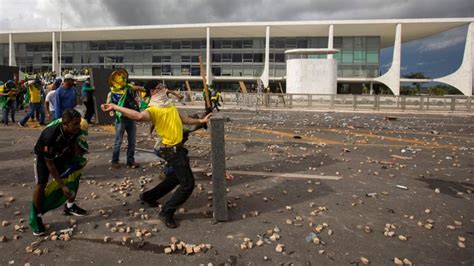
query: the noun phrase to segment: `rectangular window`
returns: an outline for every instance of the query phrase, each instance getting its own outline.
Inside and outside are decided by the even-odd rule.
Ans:
[[[221,54],[212,54],[212,62],[216,62],[217,63],[221,62]]]
[[[163,65],[162,68],[162,75],[171,75],[171,66],[169,65]]]
[[[253,62],[253,54],[249,53],[244,53],[243,56],[243,62]]]
[[[367,63],[370,64],[378,64],[379,62],[379,55],[377,51],[367,51]]]
[[[212,67],[212,74],[215,76],[221,76],[221,68],[219,67]]]
[[[156,42],[153,42],[153,49],[158,50],[162,48],[162,44],[161,46],[162,43],[158,41],[154,41]],[[160,72],[161,74],[161,69]]]
[[[264,61],[264,57],[263,53],[254,53],[253,56],[253,62],[260,63]]]
[[[107,43],[105,42],[98,42],[98,50],[102,50],[103,51],[107,50]]]
[[[223,66],[222,69],[222,76],[231,76],[232,74],[232,67],[230,66]]]
[[[200,71],[200,67],[196,66],[192,66],[191,69],[191,75],[194,76],[199,76],[201,75]]]
[[[333,40],[333,44],[334,48],[338,49],[342,48],[342,37],[334,37]]]
[[[117,41],[116,44],[116,50],[124,50],[125,44],[123,41]]]
[[[201,41],[199,40],[195,40],[194,42],[193,40],[191,44],[192,48],[193,49],[201,49]]]
[[[135,42],[134,45],[134,49],[137,50],[142,50],[143,48],[143,43],[141,42]]]
[[[181,48],[184,49],[191,49],[191,42],[189,41],[182,41],[181,44]]]
[[[275,62],[278,63],[284,63],[285,61],[285,54],[283,53],[276,53],[275,56]]]
[[[308,48],[308,40],[303,39],[299,39],[298,41],[297,39],[297,48]]]
[[[348,51],[343,50],[342,55],[342,63],[345,64],[352,64],[353,62],[353,51],[350,50]]]
[[[374,50],[378,50],[379,48],[379,37],[367,37],[366,39],[366,43],[367,49]]]
[[[253,74],[253,69],[250,65],[249,67],[244,67],[243,72],[243,76],[252,76]]]
[[[161,76],[162,72],[161,70],[161,66],[153,66],[152,69],[152,75],[159,76]]]
[[[285,48],[285,40],[283,39],[276,39],[274,42],[275,48],[279,49],[281,48]]]
[[[125,50],[133,50],[134,48],[134,43],[131,41],[126,41],[125,44]]]
[[[50,56],[43,56],[42,59],[42,64],[51,64],[52,62],[52,57]]]
[[[341,63],[342,56],[341,52],[340,52],[333,54],[333,59],[334,59],[339,63]]]
[[[253,48],[253,40],[243,40],[242,43],[242,47],[245,48]]]
[[[64,63],[68,64],[72,64],[73,62],[73,57],[71,56],[67,56],[63,57],[63,59]]]
[[[295,39],[286,39],[286,48],[296,48],[297,46],[297,40]]]
[[[230,40],[222,40],[222,48],[224,49],[228,49],[232,48],[232,41]]]
[[[177,41],[174,41],[171,43],[172,49],[178,50],[176,49],[181,49],[181,42]]]
[[[163,41],[162,44],[162,49],[171,49],[171,42],[169,41]]]
[[[242,47],[242,40],[233,40],[232,44],[232,48],[235,49],[241,49]]]
[[[191,73],[190,69],[190,65],[181,65],[181,75],[189,76]]]
[[[222,58],[222,62],[232,62],[232,54],[228,53],[223,53],[221,57]]]
[[[221,40],[213,40],[212,43],[212,48],[215,49],[221,49]]]
[[[241,63],[242,61],[242,54],[238,53],[234,53],[233,55],[232,53],[232,62],[235,63]]]
[[[199,63],[199,56],[191,56],[191,62],[195,63]]]
[[[144,42],[143,45],[143,49],[148,49],[146,50],[153,49],[153,44],[150,42]]]
[[[354,50],[365,50],[366,48],[365,37],[354,37]]]
[[[243,76],[243,73],[242,66],[233,66],[232,71],[232,76]]]
[[[366,61],[366,51],[354,51],[354,63],[358,64],[365,63]]]
[[[161,56],[162,63],[163,62],[171,62],[171,56]]]
[[[353,37],[343,37],[342,48],[344,49],[348,49],[352,50],[353,48]]]
[[[185,56],[181,56],[181,62],[191,62],[191,56],[187,55]]]
[[[152,58],[152,62],[155,63],[160,63],[161,61],[161,56],[153,56]]]
[[[113,41],[108,41],[106,42],[107,46],[107,50],[115,50],[116,48],[116,43]]]
[[[253,40],[253,48],[261,49],[264,48],[265,44],[265,40],[263,39],[255,39],[257,40]]]

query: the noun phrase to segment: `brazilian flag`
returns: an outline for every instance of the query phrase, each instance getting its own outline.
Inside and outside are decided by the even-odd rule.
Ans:
[[[83,168],[87,165],[87,158],[80,156],[76,156],[63,162],[66,167],[65,168],[60,175],[63,182],[70,190],[77,194],[79,183]],[[46,184],[44,199],[41,214],[43,214],[49,211],[57,208],[65,203],[67,199],[64,195],[62,190],[58,183],[53,179]],[[81,134],[78,138],[78,144],[86,153],[88,150],[88,145],[84,137],[87,135],[87,123],[83,124],[81,121]],[[37,211],[33,202],[31,205],[29,216],[29,224],[33,231],[38,231],[37,216]],[[57,119],[48,124],[48,127],[55,124],[61,123],[62,119]]]

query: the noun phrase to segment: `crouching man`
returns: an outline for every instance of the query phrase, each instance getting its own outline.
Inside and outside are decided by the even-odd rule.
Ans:
[[[45,234],[46,230],[42,220],[42,215],[48,211],[58,207],[67,201],[64,207],[64,215],[84,216],[88,212],[81,208],[74,203],[79,183],[79,179],[81,172],[87,161],[83,156],[87,151],[88,147],[83,136],[87,134],[87,123],[81,119],[80,113],[73,109],[66,109],[63,113],[62,118],[54,121],[43,130],[34,148],[36,157],[35,162],[35,175],[36,183],[33,194],[33,205],[30,212],[29,221],[31,227],[34,235],[39,236]],[[54,179],[48,183],[50,175]]]

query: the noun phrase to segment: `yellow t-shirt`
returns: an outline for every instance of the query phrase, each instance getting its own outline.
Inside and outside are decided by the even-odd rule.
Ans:
[[[39,103],[41,102],[41,98],[40,89],[38,87],[34,86],[29,86],[30,94],[30,102],[33,103]]]
[[[154,124],[157,135],[162,139],[162,143],[166,145],[175,145],[181,143],[183,135],[183,128],[180,116],[176,107],[172,106],[166,107],[149,107],[145,110],[150,113],[152,123]]]

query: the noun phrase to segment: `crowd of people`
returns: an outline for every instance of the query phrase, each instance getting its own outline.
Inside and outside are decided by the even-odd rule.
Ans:
[[[91,85],[89,80],[81,81],[77,81],[72,74],[65,74],[63,78],[58,78],[48,75],[43,75],[25,76],[25,79],[18,82],[13,80],[9,80],[4,83],[0,80],[0,107],[3,113],[2,121],[5,126],[16,123],[16,116],[23,113],[23,115],[18,122],[19,126],[24,127],[30,121],[37,121],[40,126],[45,126],[46,122],[50,122],[60,117],[65,109],[74,108],[79,104],[84,104],[85,108],[84,118],[91,124],[95,110],[93,97],[94,89]]]
[[[9,123],[9,115],[13,113],[11,122],[15,123],[14,112],[23,106],[28,110],[18,123],[22,127],[35,118],[44,127],[34,148],[35,158],[35,185],[29,221],[34,235],[43,235],[46,231],[42,218],[43,214],[64,204],[64,215],[86,216],[87,211],[78,206],[75,202],[81,172],[87,161],[85,155],[88,151],[88,145],[85,139],[89,123],[93,121],[95,105],[94,101],[106,102],[100,106],[103,111],[114,117],[115,133],[111,164],[113,169],[121,168],[120,151],[125,131],[127,135],[127,144],[126,167],[139,169],[140,165],[135,160],[135,149],[137,129],[136,122],[148,122],[155,131],[157,141],[154,147],[156,155],[165,160],[167,164],[160,176],[161,182],[153,188],[140,194],[140,200],[152,207],[159,207],[158,200],[178,187],[170,199],[162,206],[159,217],[167,227],[174,228],[178,226],[174,219],[174,213],[190,196],[194,188],[194,178],[189,162],[188,151],[184,145],[188,138],[189,133],[204,127],[212,115],[212,108],[202,115],[196,114],[189,116],[181,112],[175,107],[171,97],[182,99],[182,95],[167,88],[157,80],[150,81],[142,87],[130,83],[126,70],[115,70],[109,79],[110,92],[106,99],[94,99],[95,90],[88,80],[81,83],[71,74],[64,75],[63,79],[57,78],[48,82],[35,77],[23,82],[8,81],[0,87],[1,98],[5,103],[2,107],[4,111],[4,125]],[[218,109],[218,94],[210,92],[213,97],[213,107]],[[79,103],[85,104],[84,116],[76,110]]]

